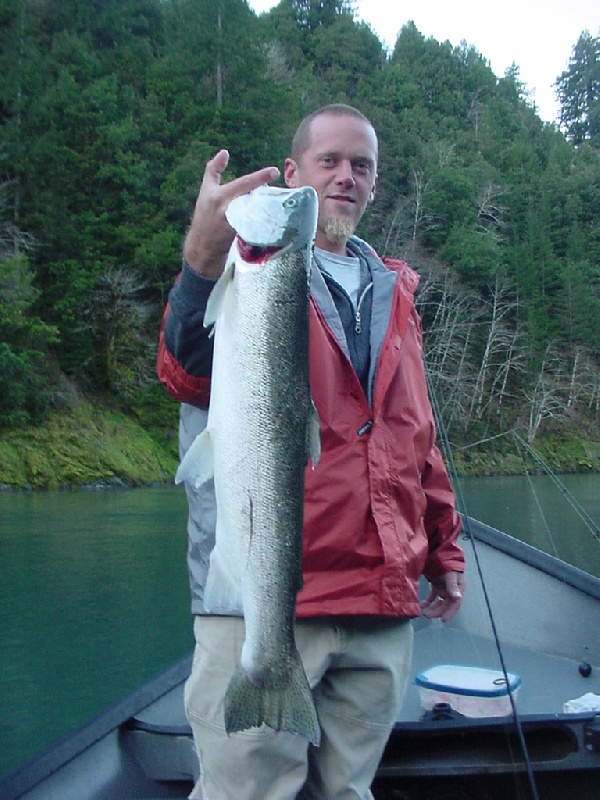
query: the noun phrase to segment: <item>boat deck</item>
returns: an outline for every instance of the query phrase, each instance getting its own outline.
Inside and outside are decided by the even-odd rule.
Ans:
[[[562,714],[564,702],[577,698],[589,692],[600,695],[600,670],[594,669],[589,677],[583,677],[579,671],[580,661],[529,649],[523,646],[502,645],[505,669],[519,675],[522,681],[516,700],[517,711],[522,716]],[[421,624],[416,622],[415,647],[412,674],[398,724],[419,721],[423,716],[418,689],[414,684],[415,675],[430,666],[442,663],[478,666],[501,670],[498,653],[494,642],[481,636],[470,635],[435,622]],[[164,725],[170,729],[187,730],[187,723],[183,709],[183,685],[180,685],[135,717],[142,725]]]
[[[506,670],[519,675],[522,681],[516,699],[517,712],[522,715],[561,714],[565,702],[591,692],[600,695],[600,670],[596,669],[586,678],[579,673],[581,658],[573,658],[541,652],[521,645],[500,643]],[[501,664],[497,649],[493,640],[435,623],[426,624],[427,630],[420,629],[418,621],[415,626],[415,647],[413,669],[413,677],[427,667],[442,663],[478,666],[501,670]],[[409,683],[399,721],[415,721],[421,717],[422,711],[417,687]]]
[[[492,640],[433,622],[422,620],[415,623],[415,651],[412,675],[399,720],[384,754],[374,786],[374,796],[379,800],[420,797],[423,786],[431,786],[431,797],[446,797],[448,777],[460,775],[460,798],[486,798],[529,797],[525,761],[512,717],[470,719],[460,716],[434,718],[423,711],[414,678],[419,671],[438,663],[451,663],[500,668],[496,647]],[[577,773],[577,798],[596,799],[600,770],[600,753],[585,751],[581,732],[589,720],[582,722],[581,715],[563,714],[563,702],[590,692],[600,695],[600,670],[596,668],[587,679],[579,673],[579,661],[513,644],[502,646],[506,670],[519,674],[522,680],[516,704],[541,797],[550,800],[561,800],[571,792],[573,777]],[[177,761],[180,774],[195,774],[196,762],[183,709],[183,688],[181,684],[149,708],[135,716],[135,730],[130,732],[129,747],[149,774],[168,774],[167,765],[156,761],[158,750],[146,744],[160,732],[170,732],[177,744]],[[489,775],[494,775],[495,795],[489,792]]]

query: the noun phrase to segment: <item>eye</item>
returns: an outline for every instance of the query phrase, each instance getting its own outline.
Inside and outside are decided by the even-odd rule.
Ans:
[[[370,162],[364,161],[359,161],[354,163],[354,169],[358,172],[362,174],[368,174],[371,168]]]
[[[297,198],[293,197],[290,197],[284,201],[284,207],[293,209],[297,207],[298,206],[298,202]]]

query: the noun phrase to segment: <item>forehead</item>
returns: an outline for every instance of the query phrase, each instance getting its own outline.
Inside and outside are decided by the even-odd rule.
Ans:
[[[311,124],[309,135],[309,142],[306,154],[338,153],[353,158],[366,158],[372,160],[376,165],[378,150],[377,138],[373,128],[369,123],[357,117],[350,115],[323,114],[314,118]]]

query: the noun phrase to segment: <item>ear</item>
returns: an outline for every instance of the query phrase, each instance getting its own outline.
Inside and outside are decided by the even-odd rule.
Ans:
[[[297,179],[298,166],[296,162],[291,158],[287,157],[285,161],[284,166],[284,176],[285,182],[288,188],[298,188],[298,177]]]
[[[373,185],[372,185],[369,197],[368,202],[371,203],[373,202],[375,198],[377,185],[378,175],[376,174],[374,178]]]

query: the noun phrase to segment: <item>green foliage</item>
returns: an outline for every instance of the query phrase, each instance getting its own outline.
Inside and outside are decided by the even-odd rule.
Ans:
[[[442,256],[445,262],[452,266],[463,279],[466,285],[476,288],[481,287],[493,280],[494,276],[503,273],[502,254],[502,246],[490,236],[481,236],[478,232],[463,225],[458,224],[453,226],[442,250]]]
[[[571,63],[556,83],[562,103],[562,131],[538,119],[515,64],[499,79],[477,49],[424,37],[412,22],[403,27],[390,54],[367,25],[356,20],[350,0],[284,0],[258,19],[244,0],[43,0],[0,0],[0,285],[1,374],[3,383],[0,423],[37,421],[62,395],[58,387],[64,376],[91,391],[107,391],[149,424],[160,388],[151,376],[161,311],[181,261],[181,245],[207,161],[222,146],[232,154],[225,180],[271,163],[282,165],[299,118],[323,103],[336,101],[354,103],[375,123],[380,143],[378,194],[357,232],[387,255],[401,256],[420,269],[450,267],[458,287],[449,294],[442,286],[435,295],[441,304],[451,296],[466,327],[476,299],[478,324],[456,347],[470,367],[477,403],[465,415],[476,426],[512,424],[531,388],[551,379],[537,373],[550,344],[562,357],[564,386],[581,385],[581,393],[560,389],[571,418],[597,419],[600,240],[600,158],[598,150],[598,39],[584,31],[574,48]],[[495,352],[488,352],[494,331],[489,319],[499,277],[515,299]],[[494,360],[518,347],[519,352],[505,374]],[[452,314],[428,310],[426,320],[450,322]],[[439,357],[440,370],[449,349],[443,345]],[[492,409],[484,393],[501,399]]]
[[[571,343],[578,343],[588,348],[593,352],[598,350],[598,320],[600,316],[600,267],[597,263],[593,265],[587,258],[580,261],[568,263],[561,276],[563,284],[561,293],[563,304],[563,308],[561,316],[563,323],[562,327]]]
[[[57,488],[64,486],[88,484],[117,478],[131,485],[149,484],[156,481],[171,482],[177,467],[176,441],[174,437],[169,441],[154,437],[133,418],[104,404],[80,399],[70,409],[51,413],[40,426],[0,432],[0,475],[3,483],[16,487]]]
[[[33,279],[27,259],[23,256],[8,256],[0,261],[0,335],[3,342],[10,342],[18,347],[27,347],[35,344],[39,346],[56,342],[56,330],[51,326],[47,325],[38,317],[30,312],[39,294],[33,285]]]
[[[56,329],[46,324],[31,311],[37,295],[32,285],[32,279],[27,260],[21,256],[0,259],[0,379],[3,387],[0,396],[0,427],[40,421],[46,411],[50,390],[50,368],[43,348],[58,342]]]
[[[148,319],[152,316],[152,307],[142,296],[146,288],[132,272],[119,268],[104,271],[99,277],[84,307],[82,324],[90,341],[90,357],[85,366],[93,385],[99,386],[120,397],[122,402],[129,406],[133,403],[140,388],[153,380],[153,370],[156,359],[156,340],[147,338],[146,331]]]
[[[600,145],[600,37],[593,37],[588,30],[583,31],[573,49],[568,69],[561,74],[556,83],[557,93],[561,103],[561,124],[570,140],[577,145],[589,140],[597,149]]]
[[[0,344],[0,374],[2,382],[2,391],[0,395],[0,428],[40,422],[46,412],[49,392],[44,374],[45,368],[43,353],[33,350],[22,350],[16,353],[9,344],[3,341]]]

